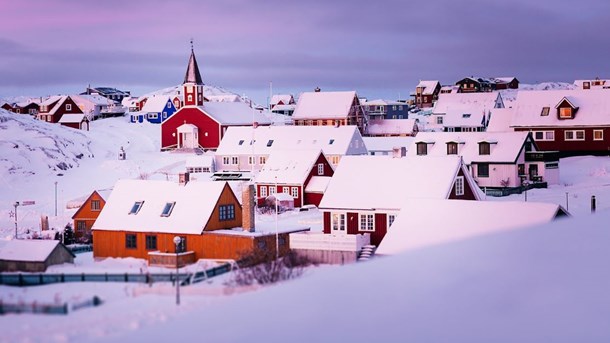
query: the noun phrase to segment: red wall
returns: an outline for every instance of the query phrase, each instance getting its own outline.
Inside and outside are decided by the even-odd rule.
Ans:
[[[565,155],[592,154],[610,154],[610,128],[606,127],[592,127],[588,128],[568,127],[563,128],[515,128],[515,131],[554,131],[555,139],[554,141],[546,141],[536,140],[535,142],[540,151],[558,151]],[[564,139],[566,130],[585,130],[585,140],[579,141],[565,141]],[[596,141],[593,140],[593,130],[604,130],[604,140]],[[578,116],[578,111],[575,116]]]
[[[305,193],[305,204],[308,205],[315,205],[316,207],[319,206],[320,203],[323,197],[323,194],[321,193]]]
[[[347,234],[353,234],[370,233],[371,243],[378,246],[384,237],[387,232],[387,213],[375,213],[375,232],[365,231],[359,231],[359,218],[358,213],[348,212],[346,217],[347,225]],[[331,224],[331,216],[330,212],[326,211],[323,214],[323,232],[326,234],[330,234]]]
[[[470,184],[467,180],[465,176],[464,179],[464,195],[460,196],[457,196],[455,190],[455,180],[451,191],[451,192],[448,199],[470,200],[477,200],[475,196],[475,193]],[[460,169],[458,176],[464,176],[463,169]]]
[[[185,123],[194,125],[198,127],[199,145],[206,149],[215,149],[219,146],[220,140],[220,125],[197,107],[183,107],[164,122],[162,123],[161,130],[161,148],[165,148],[177,144],[177,128]],[[171,134],[176,134],[175,137]],[[206,136],[206,131],[208,135]]]

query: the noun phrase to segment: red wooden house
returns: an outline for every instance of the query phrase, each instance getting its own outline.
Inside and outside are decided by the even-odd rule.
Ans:
[[[432,81],[420,81],[416,87],[415,98],[415,103],[417,107],[422,108],[428,108],[433,106],[434,102],[438,99],[438,95],[441,89],[441,84],[436,80]]]
[[[319,205],[328,184],[334,172],[333,168],[329,163],[324,154],[319,150],[276,150],[271,153],[269,158],[254,181],[257,188],[257,202],[259,206],[264,204],[267,197],[276,193],[282,193],[290,195],[294,200],[294,207],[300,207],[307,205]]]
[[[72,217],[74,223],[73,225],[75,237],[77,240],[90,241],[92,236],[91,230],[101,211],[104,207],[109,194],[110,194],[109,190],[102,191],[94,191],[82,204]]]
[[[610,107],[610,90],[602,89],[592,89],[588,90],[576,89],[569,90],[531,91],[519,92],[515,103],[513,117],[510,126],[514,131],[531,131],[538,147],[542,150],[553,151],[559,151],[562,156],[591,154],[606,155],[610,152],[610,117],[607,112]]]
[[[180,149],[217,149],[226,129],[231,126],[251,126],[255,122],[261,125],[270,125],[270,121],[258,111],[241,102],[205,102],[203,91],[204,86],[193,50],[190,57],[183,85],[183,92],[184,106],[161,124],[161,150]]]
[[[418,158],[409,157],[365,156],[346,156],[342,160],[331,180],[319,207],[323,212],[325,234],[342,235],[370,234],[370,243],[378,246],[407,198],[417,198],[479,200],[484,197],[460,157],[454,156]],[[359,183],[358,180],[367,180]]]
[[[48,99],[44,101],[40,104],[40,110],[36,117],[40,120],[52,123],[58,123],[61,118],[64,114],[83,114],[83,113],[77,104],[72,99],[70,96],[53,96]]]

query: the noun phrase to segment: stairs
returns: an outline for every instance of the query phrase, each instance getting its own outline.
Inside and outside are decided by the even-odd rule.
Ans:
[[[374,245],[365,245],[361,250],[359,253],[357,261],[359,262],[366,261],[370,260],[374,255],[375,251],[377,247]]]

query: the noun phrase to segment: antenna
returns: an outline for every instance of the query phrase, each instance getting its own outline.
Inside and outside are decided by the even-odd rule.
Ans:
[[[192,37],[190,39],[190,44],[192,52],[194,49],[194,45],[193,43],[194,41]]]

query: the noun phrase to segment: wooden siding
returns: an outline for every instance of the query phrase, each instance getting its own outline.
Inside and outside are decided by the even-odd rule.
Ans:
[[[305,193],[305,204],[317,206],[319,206],[324,194],[322,193]]]
[[[330,234],[331,220],[331,213],[327,211],[324,211],[323,214],[323,232],[326,234]]]
[[[217,202],[214,210],[205,227],[205,231],[211,231],[215,230],[232,228],[236,227],[240,227],[242,222],[242,208],[227,182],[223,189],[223,190]],[[235,206],[235,218],[232,220],[219,221],[219,217],[219,206],[224,205],[229,205],[232,204]]]
[[[215,149],[219,146],[220,140],[220,124],[214,120],[197,107],[183,107],[162,123],[161,132],[161,145],[162,149],[177,146],[177,128],[185,123],[192,124],[198,127],[198,142],[200,146],[206,149]]]
[[[536,140],[535,142],[539,151],[559,151],[561,156],[587,155],[591,154],[596,155],[606,155],[610,154],[610,127],[604,126],[588,127],[587,128],[579,127],[546,128],[540,127],[515,128],[515,131],[554,131],[554,140],[550,141]],[[565,131],[571,131],[574,130],[583,130],[585,135],[585,140],[565,140]],[[603,140],[593,140],[593,130],[603,130]]]
[[[72,217],[73,221],[73,227],[75,238],[80,238],[86,236],[90,236],[92,227],[102,210],[105,205],[105,201],[100,195],[97,191],[94,191],[86,200]],[[84,221],[86,226],[85,232],[81,232],[77,230],[78,227],[76,223],[80,221]],[[93,200],[100,201],[100,210],[93,210],[91,206]]]
[[[470,184],[464,174],[463,169],[460,169],[459,173],[458,171],[458,176],[463,176],[464,178],[464,194],[460,196],[456,195],[455,179],[449,197],[449,199],[470,200],[477,200],[474,192],[473,187],[477,187],[475,186]]]

